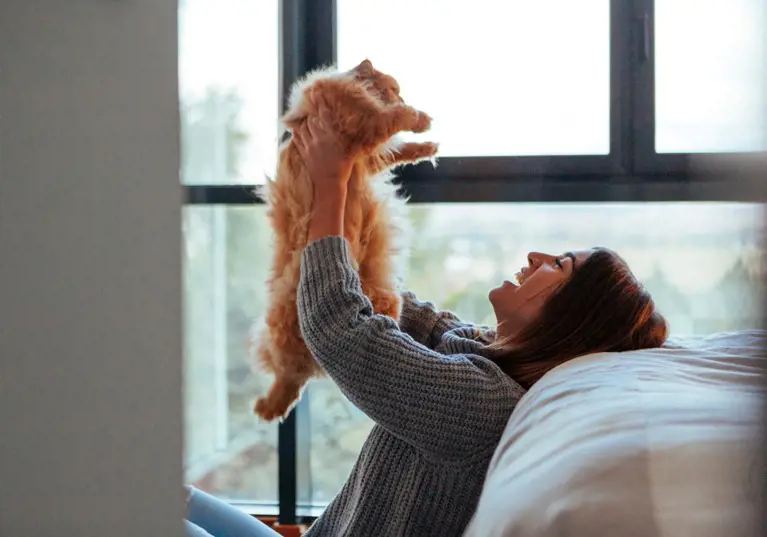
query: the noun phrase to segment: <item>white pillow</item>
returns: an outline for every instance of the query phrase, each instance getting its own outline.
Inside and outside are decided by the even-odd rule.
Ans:
[[[767,332],[748,331],[697,338],[676,339],[660,349],[622,353],[601,353],[575,359],[549,372],[526,394],[511,417],[492,460],[479,504],[464,537],[561,536],[599,537],[656,536],[726,537],[763,535],[758,527],[766,474],[761,441],[764,386],[761,376]]]

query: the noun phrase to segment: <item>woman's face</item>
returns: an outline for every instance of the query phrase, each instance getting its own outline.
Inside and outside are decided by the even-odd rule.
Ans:
[[[516,275],[518,284],[506,280],[498,287],[490,290],[489,299],[492,305],[497,319],[499,336],[507,336],[522,329],[540,314],[547,300],[556,293],[559,288],[567,282],[575,270],[593,253],[593,249],[568,252],[562,255],[552,255],[536,252],[528,253],[528,266],[522,268]]]

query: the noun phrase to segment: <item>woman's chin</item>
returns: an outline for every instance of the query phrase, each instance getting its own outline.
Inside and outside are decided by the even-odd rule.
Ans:
[[[493,302],[495,297],[496,297],[502,292],[503,288],[503,286],[500,286],[493,288],[489,291],[488,296],[489,299],[492,304]]]

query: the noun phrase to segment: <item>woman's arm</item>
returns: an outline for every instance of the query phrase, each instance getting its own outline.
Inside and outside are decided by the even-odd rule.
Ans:
[[[347,242],[343,237],[343,216],[351,161],[340,143],[320,120],[311,117],[295,135],[295,141],[310,173],[314,190],[314,198],[309,233],[309,244],[302,253],[301,274],[297,298],[300,328],[305,342],[315,358],[350,401],[380,425],[422,451],[440,459],[461,459],[493,448],[516,402],[524,392],[489,360],[476,356],[442,355],[413,340],[390,317],[374,314],[370,302],[363,293],[359,277],[353,267]],[[433,328],[428,337],[433,339],[435,332]],[[438,320],[434,327],[445,325]]]
[[[459,327],[472,326],[468,323],[464,323],[454,314],[448,311],[437,310],[432,303],[418,300],[415,294],[409,291],[401,293],[402,299],[402,307],[399,324],[401,330],[406,333],[419,343],[433,349],[440,341],[444,333]]]
[[[310,173],[314,189],[313,204],[308,236],[309,243],[328,236],[343,236],[344,211],[346,202],[348,177],[351,169],[350,160],[339,141],[330,131],[323,127],[321,118],[309,118],[305,124],[294,133],[293,139]],[[400,328],[417,342],[432,348],[436,346],[445,332],[463,325],[456,316],[448,312],[437,311],[432,304],[419,301],[412,292],[402,292],[403,304],[400,319]],[[327,110],[321,108],[321,113],[327,114]]]
[[[350,401],[380,425],[424,452],[441,459],[458,460],[493,447],[515,404],[524,392],[491,362],[480,357],[459,355],[443,356],[418,343],[401,331],[393,318],[373,314],[371,304],[362,292],[360,281],[352,265],[348,245],[343,237],[329,236],[310,244],[303,253],[298,297],[299,321],[303,337],[313,355]]]

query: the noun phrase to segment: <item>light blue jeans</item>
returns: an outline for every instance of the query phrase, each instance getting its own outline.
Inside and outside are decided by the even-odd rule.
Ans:
[[[200,490],[189,486],[185,487],[187,494],[187,516],[184,522],[189,537],[280,537],[279,534],[260,521],[225,502]]]

